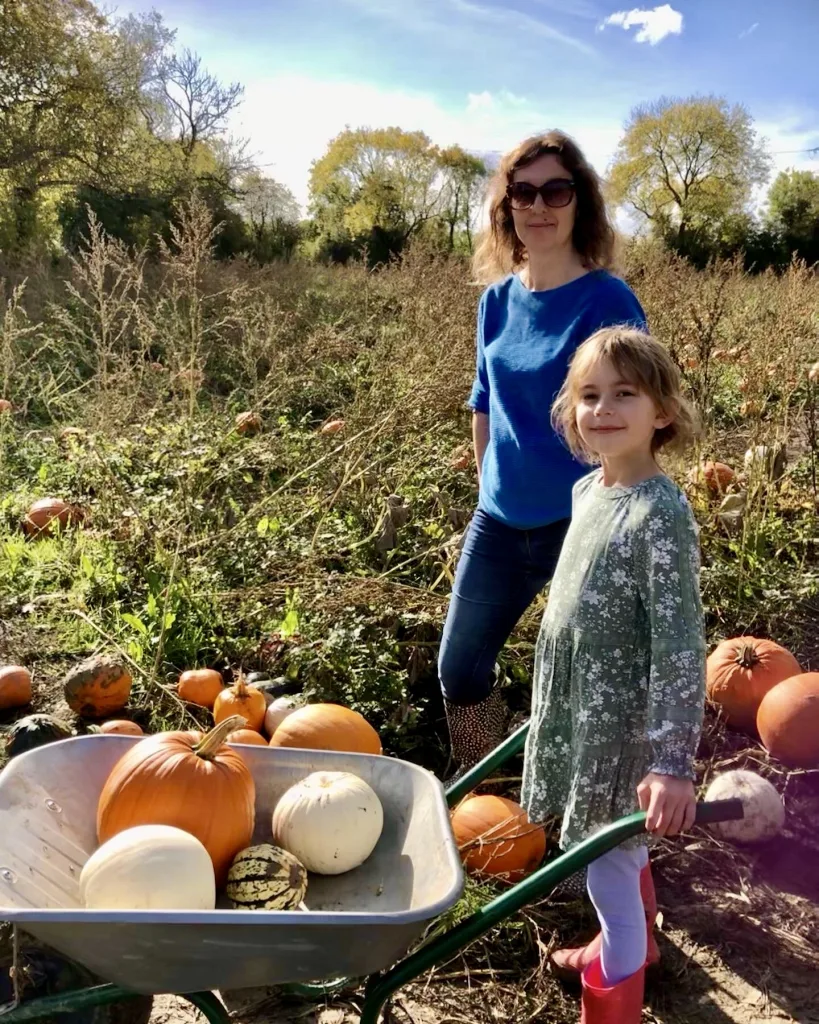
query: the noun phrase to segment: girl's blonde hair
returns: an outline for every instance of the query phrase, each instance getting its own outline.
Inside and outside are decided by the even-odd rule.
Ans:
[[[651,398],[662,416],[673,418],[668,425],[655,431],[651,445],[652,454],[665,447],[685,448],[697,434],[696,413],[682,394],[680,372],[666,348],[648,333],[630,328],[616,326],[600,329],[579,346],[572,359],[567,376],[552,406],[551,415],[552,424],[576,457],[590,464],[598,462],[598,457],[586,447],[577,428],[576,412],[583,380],[591,367],[602,361],[611,363],[624,380],[630,382]]]
[[[526,139],[503,157],[488,186],[488,225],[479,238],[473,258],[473,271],[477,281],[488,284],[519,268],[526,261],[526,251],[516,233],[505,188],[513,182],[514,172],[527,166],[543,155],[554,154],[575,183],[576,209],[572,240],[575,249],[589,269],[611,267],[614,259],[615,233],[608,216],[599,177],[572,138],[560,131],[554,130]]]

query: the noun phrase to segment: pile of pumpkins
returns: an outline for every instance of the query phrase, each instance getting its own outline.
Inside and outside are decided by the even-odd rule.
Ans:
[[[245,910],[304,910],[309,872],[334,876],[360,867],[373,852],[383,829],[383,807],[369,783],[349,772],[315,771],[287,789],[278,799],[269,824],[260,830],[255,819],[256,783],[240,751],[226,741],[245,719],[231,714],[207,733],[173,731],[145,737],[125,751],[103,785],[97,808],[97,848],[85,863],[80,876],[80,900],[88,909],[213,909],[222,888],[233,908]],[[251,842],[261,830],[263,842]]]
[[[769,754],[790,768],[819,768],[819,672],[804,672],[792,653],[772,640],[741,636],[723,640],[707,658],[706,681],[708,699],[717,706],[729,726],[759,738]]]

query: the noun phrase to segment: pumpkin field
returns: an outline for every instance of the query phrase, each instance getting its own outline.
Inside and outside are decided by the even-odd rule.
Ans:
[[[448,767],[446,729],[436,673],[438,643],[462,536],[478,496],[466,399],[472,379],[477,288],[464,260],[417,246],[386,267],[218,262],[212,256],[217,229],[196,200],[182,208],[172,243],[153,261],[109,238],[92,222],[89,246],[74,260],[0,268],[0,765],[34,745],[102,730],[135,735],[242,728],[241,742],[298,747],[331,730],[353,749],[398,756],[443,776]],[[756,842],[702,827],[655,847],[661,963],[647,983],[645,1020],[666,1024],[819,1023],[819,278],[798,262],[782,273],[747,274],[738,262],[716,262],[703,272],[651,241],[634,241],[623,249],[622,270],[681,369],[703,423],[697,449],[665,466],[687,492],[700,526],[709,659],[709,703],[696,767],[699,798],[725,773],[739,769],[771,784],[779,797],[749,822]],[[591,937],[596,923],[588,900],[561,891],[518,914],[399,994],[391,1009],[398,1024],[575,1022],[579,1014],[577,993],[549,973],[549,952]],[[353,988],[318,1004],[271,988],[220,993],[238,1024],[292,1021],[353,1024],[361,996]],[[297,906],[304,895],[304,867],[324,862],[305,794],[297,792],[274,828],[298,830],[303,856],[271,860],[270,847],[244,855],[245,873],[269,871]],[[243,801],[240,748],[232,747],[235,778],[224,778],[225,827],[216,838],[194,821],[211,808],[188,806],[191,826],[242,906],[255,906],[230,858],[250,838],[234,811]],[[546,593],[522,619],[502,655],[503,692],[517,725],[528,717],[533,650]],[[116,792],[142,770],[135,755],[99,804],[107,830],[145,825]],[[470,872],[463,898],[433,929],[455,924],[510,883]],[[178,835],[140,835],[131,850],[137,864],[148,842],[167,842],[169,879],[193,888]],[[193,1007],[165,996],[154,998],[152,1024],[190,1024]],[[518,757],[493,780],[494,788],[516,801],[522,772]],[[0,975],[12,960],[11,930],[0,922]],[[117,1006],[92,1018],[98,1024],[137,1024]],[[382,812],[371,792],[336,796],[371,808],[370,823]],[[213,901],[210,861],[195,844],[209,880],[191,898]],[[556,822],[546,822],[547,858],[556,852]],[[234,846],[214,852],[229,826],[237,828]],[[88,886],[111,886],[103,867]],[[350,849],[350,865],[369,855]]]

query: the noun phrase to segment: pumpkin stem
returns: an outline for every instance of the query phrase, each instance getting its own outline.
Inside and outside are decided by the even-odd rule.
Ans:
[[[735,663],[745,669],[752,669],[761,660],[757,654],[752,643],[745,643],[737,648]]]
[[[245,681],[244,673],[240,669],[237,681],[234,685],[236,696],[240,699],[244,699],[247,697],[248,693],[247,685]]]
[[[225,742],[229,734],[238,728],[247,727],[247,722],[241,715],[233,715],[222,721],[207,733],[200,742],[193,747],[193,752],[198,756],[206,760],[211,760],[219,750]]]

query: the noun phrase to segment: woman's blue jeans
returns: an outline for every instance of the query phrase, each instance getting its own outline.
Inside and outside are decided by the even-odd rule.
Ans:
[[[483,700],[492,690],[497,656],[523,613],[552,577],[569,522],[567,518],[546,526],[523,530],[507,526],[478,509],[470,522],[457,569],[439,653],[438,669],[443,695],[453,704],[467,705]]]

